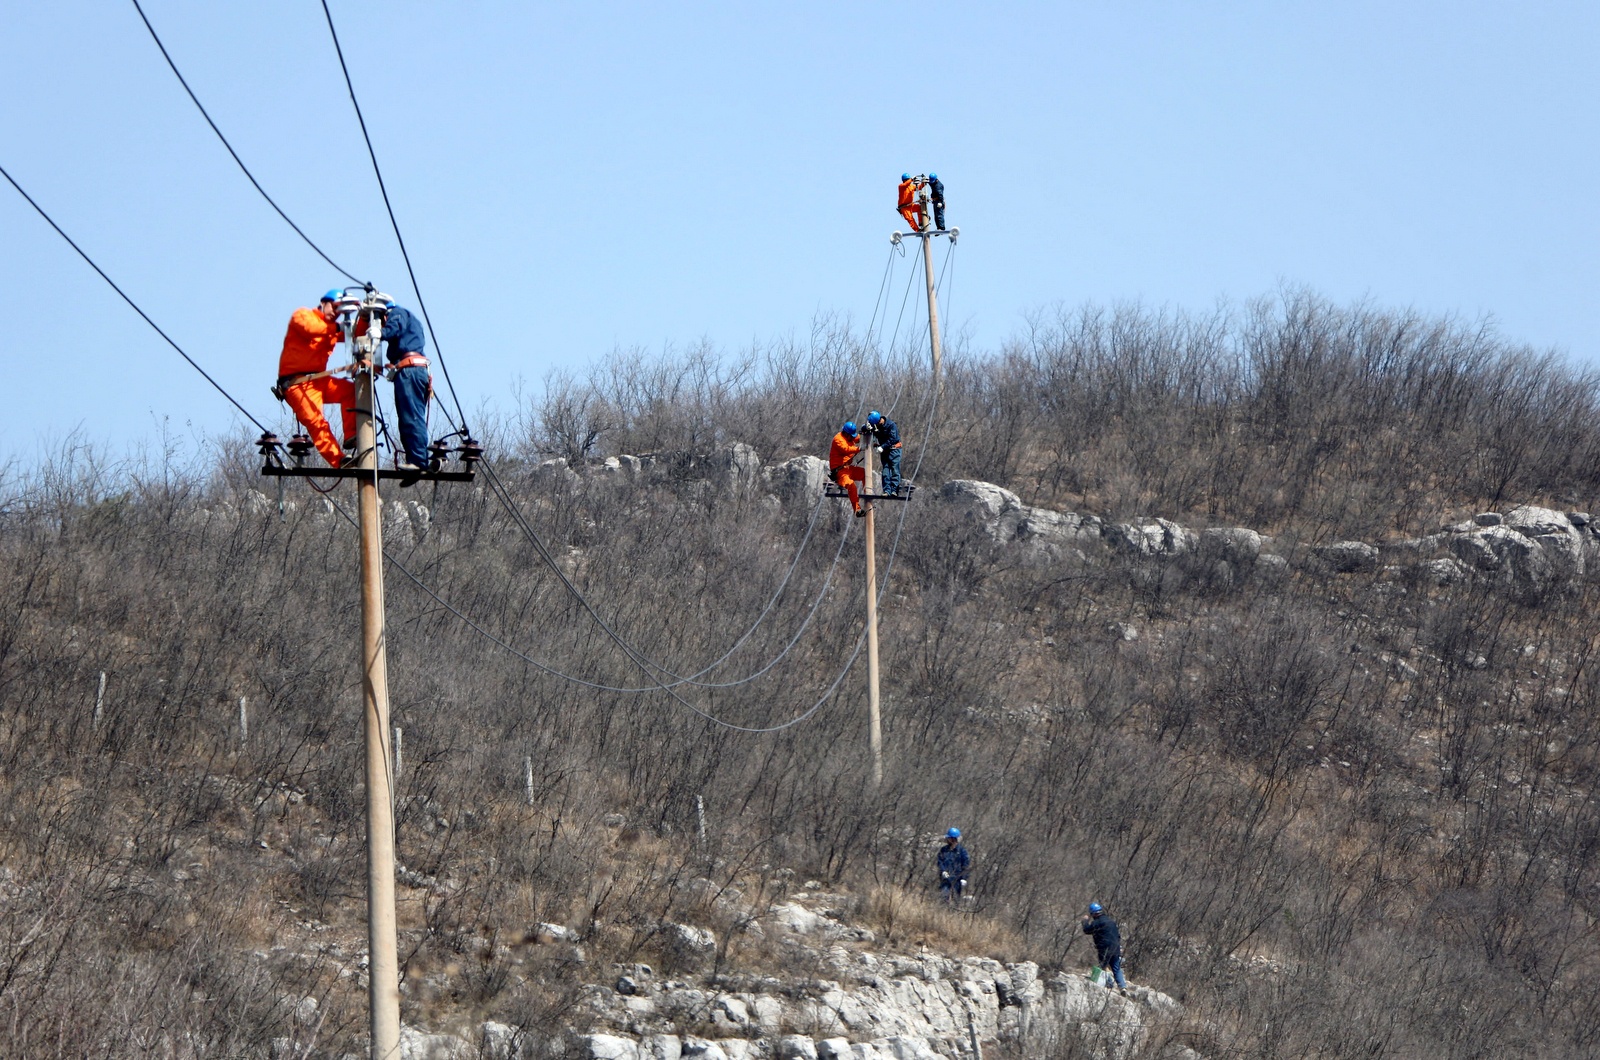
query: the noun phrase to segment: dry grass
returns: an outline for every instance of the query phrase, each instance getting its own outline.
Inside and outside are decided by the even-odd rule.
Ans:
[[[859,913],[861,924],[877,933],[880,949],[923,948],[952,956],[982,956],[1004,961],[1024,960],[1031,956],[1020,937],[1003,923],[987,916],[946,905],[924,892],[893,886],[878,885],[871,888]]]

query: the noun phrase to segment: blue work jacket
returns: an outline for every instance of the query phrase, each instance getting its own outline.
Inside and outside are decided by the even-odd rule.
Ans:
[[[875,427],[870,424],[868,428],[872,433],[877,445],[887,448],[901,443],[901,439],[897,424],[885,415]]]
[[[1115,920],[1108,914],[1102,912],[1083,924],[1082,931],[1092,936],[1098,956],[1106,960],[1121,954],[1120,932]]]
[[[941,873],[948,873],[951,877],[959,878],[965,875],[970,864],[970,857],[964,846],[958,843],[952,847],[941,845],[938,852],[937,861],[938,868]]]
[[[386,357],[390,363],[397,363],[406,353],[422,353],[425,345],[424,329],[421,322],[407,310],[397,305],[388,311],[381,336],[387,342]]]

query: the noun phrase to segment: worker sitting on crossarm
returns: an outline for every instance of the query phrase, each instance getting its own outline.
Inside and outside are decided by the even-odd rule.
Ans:
[[[945,231],[944,210],[945,205],[944,186],[935,173],[929,173],[927,179],[928,186],[931,192],[931,204],[934,218],[935,230]]]
[[[315,447],[331,467],[338,468],[342,462],[341,445],[334,437],[323,412],[324,403],[341,406],[344,444],[348,450],[355,445],[355,388],[350,380],[323,375],[319,378],[310,378],[327,371],[329,359],[337,343],[343,341],[342,331],[337,321],[337,303],[344,293],[335,288],[323,294],[317,309],[299,308],[291,317],[280,356],[277,388],[286,404],[309,433]]]
[[[881,490],[886,495],[893,496],[899,491],[901,477],[900,470],[902,451],[901,437],[896,422],[875,410],[868,413],[867,419],[869,435],[881,456]]]
[[[381,336],[387,343],[385,355],[389,365],[385,375],[394,382],[394,401],[403,453],[396,456],[396,467],[402,471],[422,471],[430,468],[428,421],[428,404],[433,392],[429,364],[423,353],[425,342],[423,325],[411,312],[389,300],[386,308]]]
[[[862,517],[865,513],[859,497],[859,484],[864,480],[865,470],[853,464],[861,449],[861,444],[858,438],[858,426],[852,421],[846,421],[832,440],[829,461],[830,474],[834,482],[847,491],[856,515]]]
[[[919,181],[908,173],[903,173],[898,190],[898,211],[911,227],[914,232],[921,232],[923,225],[923,207],[916,199],[916,192]]]

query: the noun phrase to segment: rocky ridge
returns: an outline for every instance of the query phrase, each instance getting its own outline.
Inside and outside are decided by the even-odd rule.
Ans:
[[[665,979],[643,964],[615,966],[613,982],[589,984],[562,1040],[536,1043],[506,1025],[490,1022],[479,1027],[478,1040],[405,1028],[404,1060],[463,1060],[477,1056],[505,1060],[557,1055],[577,1060],[951,1060],[981,1056],[985,1047],[1006,1046],[1012,1054],[1048,1053],[1069,1043],[1090,1057],[1122,1060],[1149,1046],[1156,1031],[1182,1014],[1178,1002],[1152,989],[1131,984],[1125,996],[1089,982],[1083,974],[1062,972],[1045,979],[1034,962],[1005,963],[984,957],[953,957],[927,952],[894,955],[872,951],[873,933],[839,918],[845,897],[824,893],[813,882],[804,893],[771,906],[754,923],[802,962],[824,969],[827,978],[704,974]],[[705,929],[664,922],[662,932],[682,934],[687,945],[709,963],[718,941]],[[558,925],[541,925],[546,936],[559,940],[574,937]],[[1198,1055],[1178,1046],[1166,1054],[1180,1060]]]

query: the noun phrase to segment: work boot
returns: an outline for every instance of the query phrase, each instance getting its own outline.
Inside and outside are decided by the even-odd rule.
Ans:
[[[404,473],[413,474],[421,474],[424,469],[404,459],[396,461],[396,470]]]
[[[855,517],[860,518],[864,518],[868,512],[863,508],[859,508],[855,510]]]
[[[342,443],[343,450],[347,453],[355,454],[357,447],[357,438],[353,436],[344,439]]]

